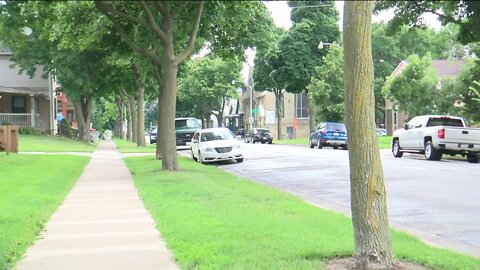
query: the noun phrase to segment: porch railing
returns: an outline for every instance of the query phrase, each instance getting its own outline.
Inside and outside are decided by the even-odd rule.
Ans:
[[[10,113],[0,113],[0,124],[7,123],[13,125],[23,126],[25,127],[32,126],[32,116],[31,114],[17,113],[14,114]]]

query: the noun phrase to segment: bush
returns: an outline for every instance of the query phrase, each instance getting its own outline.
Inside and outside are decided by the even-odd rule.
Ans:
[[[63,119],[60,123],[60,127],[59,134],[63,137],[65,137],[73,139],[75,138],[75,134],[73,128],[72,130],[71,125],[69,121],[65,119]]]
[[[38,129],[37,129],[33,127],[20,127],[19,130],[19,134],[30,135],[40,135],[44,133]]]
[[[0,126],[5,126],[10,125],[12,124],[7,121],[1,121]]]

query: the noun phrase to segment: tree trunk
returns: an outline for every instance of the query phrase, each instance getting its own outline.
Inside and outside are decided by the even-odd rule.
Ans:
[[[123,129],[123,116],[123,105],[119,96],[116,96],[115,99],[117,105],[118,111],[118,118],[116,121],[115,136],[121,139],[123,139],[124,134]]]
[[[344,49],[345,93],[346,121],[348,132],[351,190],[351,209],[355,240],[355,269],[392,269],[395,265],[392,252],[387,213],[386,195],[383,172],[375,129],[375,113],[373,83],[373,66],[371,48],[371,20],[373,1],[346,1],[344,15]]]
[[[135,143],[137,143],[137,116],[135,103],[135,99],[133,95],[128,95],[129,108],[131,117],[131,124],[132,136],[131,141]]]
[[[307,107],[309,118],[309,132],[313,130],[314,127],[313,118],[312,108],[309,96],[308,91],[309,90],[305,89],[305,96],[307,100],[306,105],[307,103]]]
[[[85,142],[90,143],[90,130],[91,116],[92,102],[92,98],[87,96],[81,96],[81,97],[73,101],[75,111],[75,115],[77,123],[77,126],[79,134],[79,140]]]
[[[179,171],[176,146],[175,123],[176,104],[177,86],[177,76],[178,66],[170,60],[173,58],[173,46],[169,49],[165,48],[165,54],[162,60],[163,73],[162,84],[162,90],[160,94],[160,106],[159,111],[160,111],[158,127],[157,144],[161,144],[160,148],[162,157],[162,169],[166,171]]]
[[[144,132],[145,126],[144,103],[144,85],[141,79],[140,74],[139,68],[134,64],[132,66],[134,72],[136,88],[137,98],[137,137],[136,141],[137,143],[137,147],[145,147],[146,145],[145,137]]]
[[[282,117],[281,113],[283,108],[282,99],[281,100],[282,95],[282,91],[277,89],[274,89],[275,98],[276,104],[276,108],[277,126],[277,139],[280,140],[281,140],[281,133],[282,129],[281,122]]]
[[[160,127],[160,121],[161,109],[160,111],[161,105],[161,94],[162,90],[160,82],[162,81],[160,78],[159,85],[160,85],[158,94],[157,111],[157,134],[156,153],[156,159],[161,160],[162,158],[162,152],[161,147],[162,149],[162,144],[159,143],[159,138],[161,134],[159,127]],[[156,78],[159,79],[159,77]]]
[[[127,127],[126,138],[128,141],[132,141],[132,125],[131,118],[132,120],[132,115],[129,104],[128,95],[123,91],[122,91],[121,98],[126,111],[125,110],[125,115],[127,123]]]

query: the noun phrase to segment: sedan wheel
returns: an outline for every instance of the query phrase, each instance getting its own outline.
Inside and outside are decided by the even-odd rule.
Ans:
[[[314,148],[313,142],[312,141],[310,137],[309,142],[309,146],[310,148]]]

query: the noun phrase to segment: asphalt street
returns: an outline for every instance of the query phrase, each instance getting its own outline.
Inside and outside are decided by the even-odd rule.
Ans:
[[[381,150],[388,200],[389,220],[393,227],[410,233],[432,245],[444,247],[475,256],[480,257],[480,164],[471,164],[466,161],[445,158],[440,161],[426,161],[421,155],[405,154],[403,158],[393,158],[389,150]],[[244,162],[239,164],[232,162],[216,164],[224,169],[238,175],[294,194],[313,204],[350,215],[350,187],[348,159],[348,151],[329,148],[311,149],[306,146],[276,145],[260,144],[243,144],[245,155]]]

